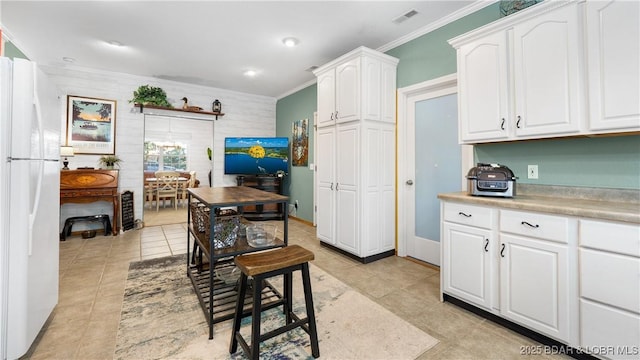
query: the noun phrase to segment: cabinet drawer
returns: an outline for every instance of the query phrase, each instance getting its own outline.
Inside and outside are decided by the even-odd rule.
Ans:
[[[640,314],[640,259],[628,256],[581,248],[579,251],[580,273],[581,285],[580,289],[582,297],[608,304]]]
[[[450,222],[473,226],[488,229],[492,227],[494,212],[489,208],[463,204],[446,202],[444,205],[444,220]]]
[[[580,344],[582,348],[596,350],[607,351],[607,353],[598,354],[612,359],[638,359],[638,339],[640,339],[640,316],[617,309],[585,300],[580,300],[580,317],[581,339]]]
[[[516,211],[500,210],[500,232],[506,232],[558,242],[563,243],[568,243],[569,219],[564,217],[525,212]]]
[[[580,245],[586,247],[639,257],[640,257],[640,225],[623,224],[588,220],[579,220],[579,231]]]

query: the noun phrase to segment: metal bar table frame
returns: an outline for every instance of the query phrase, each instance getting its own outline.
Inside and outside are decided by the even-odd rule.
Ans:
[[[208,323],[209,327],[209,339],[213,339],[213,327],[215,323],[232,318],[235,312],[235,305],[237,297],[237,292],[233,290],[233,286],[222,287],[223,282],[218,281],[218,286],[220,290],[222,314],[214,318],[216,312],[214,301],[216,282],[214,276],[216,266],[233,266],[233,257],[247,253],[288,246],[288,197],[244,186],[232,186],[234,187],[200,188],[188,188],[187,275],[191,280]],[[283,221],[283,239],[276,239],[275,243],[267,246],[256,248],[249,246],[245,238],[238,237],[235,244],[227,248],[215,249],[214,243],[215,235],[215,215],[218,209],[226,207],[239,207],[250,205],[266,204],[269,203],[280,203],[284,210]],[[202,244],[197,235],[192,223],[191,205],[193,201],[200,202],[209,208],[209,218],[210,234],[208,244]],[[284,295],[279,293],[276,289],[268,285],[263,293],[263,299],[276,299],[262,306],[263,310],[279,306],[285,301],[290,309],[292,305],[291,290],[291,277],[285,277],[284,286]],[[205,270],[201,260],[203,251],[208,257],[208,270]],[[195,257],[196,246],[198,248],[199,260],[195,264],[191,264]],[[194,254],[191,255],[191,237],[194,237]],[[231,312],[224,306],[231,305]],[[245,309],[248,314],[252,309]]]

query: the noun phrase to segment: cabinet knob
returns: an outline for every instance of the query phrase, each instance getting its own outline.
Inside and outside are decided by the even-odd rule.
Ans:
[[[408,185],[413,185],[413,181],[411,180],[407,180],[406,183]]]

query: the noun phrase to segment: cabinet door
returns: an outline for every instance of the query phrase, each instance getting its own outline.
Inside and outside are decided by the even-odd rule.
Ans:
[[[515,26],[513,30],[513,73],[515,88],[515,132],[517,136],[568,134],[579,132],[583,113],[583,92],[580,61],[583,57],[579,52],[582,38],[578,18],[578,7],[574,4],[535,17]]]
[[[381,120],[385,122],[394,123],[395,125],[396,119],[396,65],[392,65],[384,63],[382,64],[381,95],[382,96],[381,103]]]
[[[640,68],[640,26],[640,1],[617,1],[599,1],[586,3],[588,77],[590,108],[589,121],[591,130],[617,129],[637,131],[640,127]]]
[[[458,74],[460,137],[459,142],[471,142],[506,139],[509,134],[509,125],[511,121],[508,117],[508,73],[506,37],[506,32],[499,32],[465,45],[458,50]]]
[[[626,311],[597,302],[581,299],[580,302],[580,313],[581,341],[580,346],[587,349],[597,349],[603,346],[603,344],[607,346],[607,353],[603,355],[610,359],[638,359],[640,354],[640,348],[638,347],[640,336],[640,315]]]
[[[330,244],[335,245],[335,219],[336,215],[335,202],[335,150],[336,146],[335,141],[335,127],[318,129],[318,144],[316,156],[318,195],[317,202],[317,236],[320,240]]]
[[[500,269],[501,312],[504,317],[541,333],[562,341],[569,341],[569,312],[568,253],[567,246],[538,240],[501,233],[500,254],[501,258]]]
[[[443,273],[443,292],[483,307],[490,310],[492,300],[491,296],[492,292],[491,274],[492,258],[491,254],[495,252],[490,238],[491,232],[487,230],[456,224],[443,222],[443,263],[441,269]]]
[[[361,62],[362,65],[361,72],[362,114],[360,119],[365,120],[372,120],[377,121],[381,120],[381,98],[382,94],[381,90],[382,80],[382,74],[381,63],[379,60],[366,57],[362,57]]]
[[[353,125],[339,126],[337,130],[336,177],[336,246],[344,250],[354,254],[360,256],[359,237],[359,232],[360,216],[358,204],[359,192],[359,159],[360,155],[359,148],[359,125]]]
[[[317,76],[317,95],[318,127],[333,125],[335,122],[335,111],[336,107],[335,100],[335,70],[331,69],[322,74]]]
[[[360,119],[360,65],[360,59],[357,58],[340,65],[336,67],[336,90],[335,94],[336,120],[337,123],[352,121]]]

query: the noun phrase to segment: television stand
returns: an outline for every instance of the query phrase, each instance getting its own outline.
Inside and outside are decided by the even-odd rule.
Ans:
[[[284,213],[285,209],[282,203],[272,203],[266,204],[248,205],[240,207],[238,210],[242,212],[245,218],[252,221],[269,220],[282,220],[284,217]],[[283,177],[279,177],[275,175],[240,175],[236,177],[238,187],[239,186],[245,186],[265,191],[282,195],[282,183]]]

